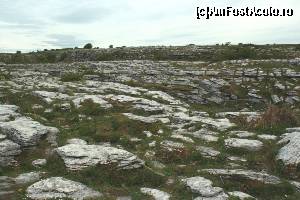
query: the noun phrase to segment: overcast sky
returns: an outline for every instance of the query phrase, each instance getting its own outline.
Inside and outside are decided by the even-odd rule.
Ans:
[[[48,49],[81,46],[88,42],[92,42],[94,46],[107,47],[111,44],[115,46],[165,45],[208,44],[222,43],[229,41],[233,43],[300,43],[300,0],[294,0],[180,0],[0,0],[0,52],[12,52],[18,50],[27,51],[41,49]],[[294,17],[226,17],[198,20],[196,18],[196,6],[204,7],[208,6],[225,7],[230,6],[235,7],[254,6],[259,7],[294,8]]]

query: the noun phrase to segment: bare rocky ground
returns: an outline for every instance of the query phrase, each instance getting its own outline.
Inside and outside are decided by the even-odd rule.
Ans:
[[[274,59],[272,60],[238,60],[219,62],[157,61],[142,60],[64,63],[50,64],[1,64],[0,101],[0,199],[127,199],[154,199],[158,200],[181,199],[213,200],[260,199],[289,199],[293,200],[300,199],[300,175],[299,171],[300,141],[299,113],[300,97],[300,59]]]

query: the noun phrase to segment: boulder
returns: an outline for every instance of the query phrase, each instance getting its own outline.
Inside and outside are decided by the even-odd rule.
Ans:
[[[31,172],[27,173],[21,174],[15,178],[16,185],[17,184],[26,184],[38,181],[41,177],[41,173],[39,172]]]
[[[46,165],[47,164],[47,160],[45,159],[38,159],[33,161],[32,160],[32,165],[35,167],[41,167]]]
[[[15,121],[4,122],[0,122],[0,131],[4,134],[6,134],[8,138],[16,143],[17,143],[23,147],[36,145],[39,140],[50,131],[50,127],[45,126],[36,121],[33,121],[31,118],[21,117],[14,120]]]
[[[118,168],[123,169],[130,169],[139,168],[144,165],[144,161],[143,161],[133,154],[125,150],[113,147],[101,145],[72,144],[69,144],[58,148],[57,147],[56,151],[63,160],[66,166],[70,170],[80,170],[91,166],[95,166],[99,164],[103,165],[112,164],[116,164]]]
[[[217,196],[222,193],[223,193],[223,189],[219,187],[213,187],[212,185],[213,183],[209,180],[205,178],[198,176],[194,177],[188,178],[181,179],[181,180],[191,191],[200,195],[202,196],[200,197],[213,197]]]
[[[26,196],[31,199],[36,200],[56,199],[67,198],[75,200],[94,199],[98,199],[103,195],[99,192],[95,191],[88,187],[78,182],[73,181],[60,177],[54,177],[43,180],[42,180],[28,187],[26,191],[27,192]]]
[[[7,166],[12,165],[17,162],[14,160],[14,156],[20,155],[21,151],[20,145],[17,144],[10,140],[4,139],[6,140],[0,141],[0,166]]]

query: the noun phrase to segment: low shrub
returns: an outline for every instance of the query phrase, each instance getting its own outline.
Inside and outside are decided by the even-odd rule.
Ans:
[[[256,122],[255,125],[255,127],[264,128],[272,128],[280,126],[289,127],[296,126],[298,123],[297,117],[293,111],[287,108],[283,107],[273,106],[274,105],[270,106]]]
[[[240,116],[234,119],[234,122],[239,125],[238,126],[243,128],[247,130],[262,132],[262,133],[268,131],[272,133],[273,134],[282,134],[282,132],[286,129],[284,128],[293,127],[299,125],[299,118],[296,113],[292,110],[288,108],[271,105],[268,108],[258,119],[249,121],[248,119],[247,121],[247,116]]]
[[[81,103],[81,108],[80,106],[79,110],[82,114],[94,116],[103,115],[105,113],[105,109],[103,108],[98,104],[94,103],[91,99],[89,99],[85,100],[85,101]]]
[[[84,45],[84,49],[92,49],[93,47],[94,46],[90,43],[86,43],[88,44]]]
[[[81,81],[83,79],[83,75],[79,73],[68,73],[64,74],[61,78],[61,81],[66,82]]]

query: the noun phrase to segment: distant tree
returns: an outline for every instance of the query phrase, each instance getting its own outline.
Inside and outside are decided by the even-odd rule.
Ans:
[[[16,54],[15,54],[11,57],[12,63],[21,63],[25,60],[23,60],[23,56],[21,55],[21,51],[16,51]]]
[[[77,45],[75,48],[74,46],[74,49],[78,49]]]
[[[92,49],[93,47],[94,46],[90,43],[86,43],[88,44],[84,45],[84,49]]]
[[[113,45],[109,45],[109,48],[113,48]]]

